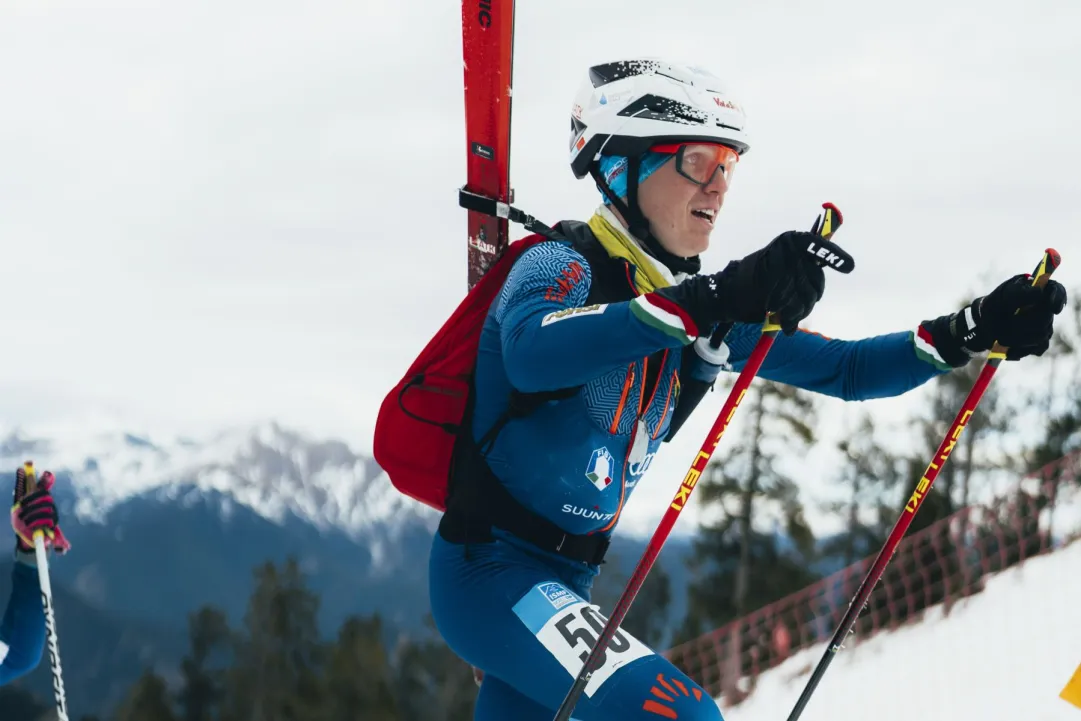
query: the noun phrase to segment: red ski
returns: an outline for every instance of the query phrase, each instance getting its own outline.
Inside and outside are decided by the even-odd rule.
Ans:
[[[507,205],[512,201],[509,178],[514,0],[463,0],[462,16],[467,155],[467,180],[464,190]],[[472,288],[503,253],[508,242],[508,221],[506,216],[499,217],[468,209],[468,288]]]

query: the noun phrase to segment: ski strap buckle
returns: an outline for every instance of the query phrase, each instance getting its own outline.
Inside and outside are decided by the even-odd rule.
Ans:
[[[464,186],[459,189],[459,205],[465,209],[508,220],[523,225],[528,231],[559,240],[553,230],[532,216],[509,204],[468,190]]]

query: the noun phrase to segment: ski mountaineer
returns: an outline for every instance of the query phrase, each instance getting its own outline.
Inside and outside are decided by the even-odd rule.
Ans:
[[[1038,289],[1025,274],[1014,276],[959,311],[914,323],[911,328],[853,340],[833,339],[798,328],[824,294],[825,274],[807,248],[822,237],[806,231],[784,231],[764,247],[714,273],[700,273],[700,261],[738,164],[750,148],[743,111],[716,77],[696,68],[648,59],[591,66],[571,111],[570,165],[577,179],[590,174],[604,198],[588,222],[560,222],[553,231],[566,242],[542,239],[516,258],[483,323],[476,360],[469,440],[456,454],[446,509],[431,545],[429,572],[431,611],[441,635],[456,654],[484,674],[474,711],[477,721],[551,721],[605,622],[589,604],[590,590],[622,510],[663,442],[670,439],[720,373],[741,370],[769,312],[778,312],[782,328],[759,374],[767,379],[850,401],[898,396],[970,360],[999,340],[1010,347],[1009,360],[1042,354],[1049,346],[1053,319],[1066,303],[1065,289],[1054,281]],[[617,632],[573,713],[580,721],[717,721],[721,711],[700,685],[625,631]],[[713,331],[734,323],[716,349],[709,341]]]
[[[39,530],[44,533],[45,546],[63,554],[72,548],[59,527],[59,516],[51,491],[55,481],[54,475],[47,470],[35,485],[34,472],[20,467],[16,474],[13,506],[11,510],[11,523],[16,536],[12,577],[12,590],[0,626],[0,686],[24,675],[36,668],[42,658],[46,637],[45,621],[33,539],[34,533]]]

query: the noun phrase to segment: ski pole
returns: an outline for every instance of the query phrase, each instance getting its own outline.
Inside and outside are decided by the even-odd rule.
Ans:
[[[52,600],[52,593],[48,565],[48,559],[43,538],[43,531],[35,531],[33,538],[35,546],[37,565],[46,625],[51,670],[53,678],[53,685],[58,721],[68,721],[66,702],[59,651],[55,617]]]
[[[981,371],[950,428],[902,511],[894,527],[852,600],[845,615],[786,721],[797,721],[832,660],[843,647],[843,643],[869,599],[871,593],[878,582],[941,469],[945,464],[997,369],[1006,356],[1008,348],[995,342]],[[1033,286],[1044,287],[1061,260],[1059,253],[1051,248],[1047,248],[1034,274]]]
[[[50,577],[47,552],[44,542],[44,531],[35,530],[32,537],[34,543],[38,575],[46,627],[51,670],[53,679],[53,687],[57,713],[57,721],[69,721],[67,713],[66,696],[63,682]],[[24,471],[29,483],[35,477],[33,463],[27,460],[24,464]]]
[[[607,648],[659,554],[672,528],[687,502],[715,449],[763,362],[781,328],[778,318],[771,313],[763,326],[761,336],[742,370],[674,497],[644,551],[623,592],[572,686],[558,710],[555,721],[568,721],[579,698],[586,688],[593,674],[601,664]],[[816,221],[812,231],[828,240],[842,223],[841,213],[832,203],[823,203],[825,213]]]

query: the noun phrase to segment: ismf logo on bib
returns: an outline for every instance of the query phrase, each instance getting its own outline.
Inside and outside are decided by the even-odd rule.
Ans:
[[[595,645],[608,619],[600,613],[598,606],[590,604],[559,582],[545,582],[532,587],[515,605],[513,610],[539,641],[566,670],[572,678],[577,676]],[[584,691],[590,698],[608,679],[635,660],[654,654],[650,648],[619,627],[603,653],[600,666],[594,671]]]

